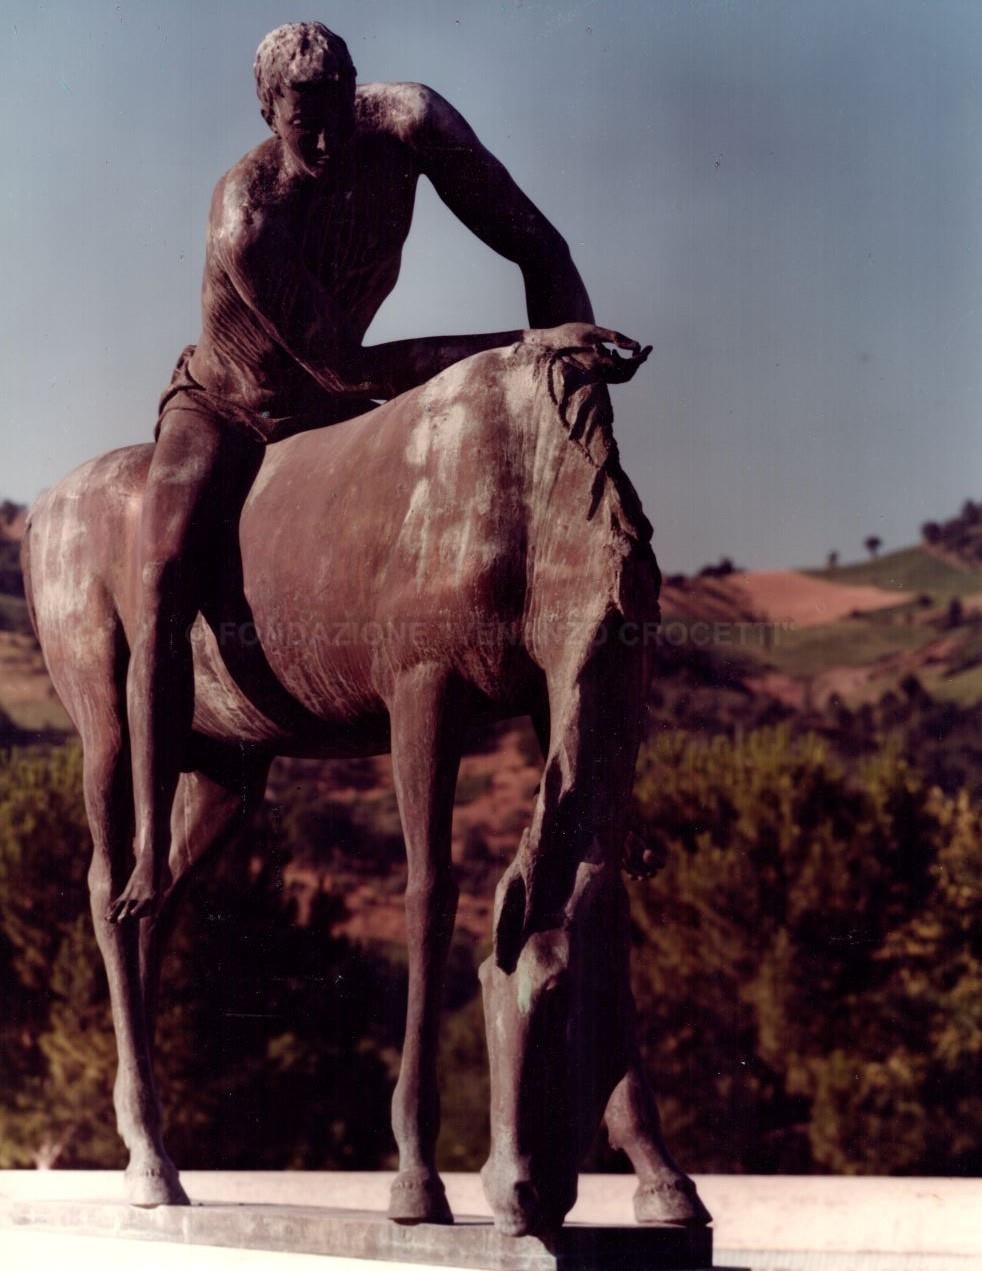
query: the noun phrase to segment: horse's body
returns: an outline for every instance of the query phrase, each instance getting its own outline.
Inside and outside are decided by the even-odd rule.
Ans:
[[[44,496],[32,513],[24,550],[29,600],[52,680],[84,741],[86,804],[95,846],[90,879],[94,922],[109,976],[120,1061],[114,1096],[120,1131],[130,1150],[128,1191],[135,1204],[177,1203],[186,1198],[163,1148],[151,1067],[154,1002],[168,914],[192,866],[260,799],[274,754],[349,755],[390,751],[408,855],[409,1012],[402,1067],[392,1107],[401,1163],[389,1212],[405,1221],[449,1219],[434,1161],[438,1115],[435,1064],[441,977],[457,894],[450,873],[450,819],[463,730],[474,718],[531,714],[547,761],[533,822],[499,891],[495,958],[483,974],[490,1018],[522,1017],[503,1044],[488,1029],[498,1123],[486,1183],[500,1226],[513,1232],[556,1224],[568,1207],[584,1130],[544,1147],[522,1121],[523,1045],[536,967],[578,974],[578,1001],[591,977],[576,972],[584,930],[583,869],[599,871],[617,908],[617,864],[638,739],[644,675],[643,641],[618,642],[626,624],[651,624],[657,617],[658,573],[637,499],[618,465],[599,353],[523,345],[475,356],[365,416],[271,446],[244,508],[236,542],[214,545],[222,566],[194,633],[195,727],[175,804],[169,890],[160,913],[134,928],[106,922],[107,903],[119,890],[132,864],[132,802],[125,708],[126,665],[137,618],[140,500],[151,448],[120,450],[84,466]],[[606,1037],[584,1115],[595,1126],[606,1105],[610,1135],[628,1151],[640,1175],[639,1217],[702,1222],[706,1212],[665,1151],[634,1049],[624,946],[605,940],[616,988],[600,994],[617,1006],[616,1043]],[[539,1076],[539,1094],[547,1099],[555,1074]]]

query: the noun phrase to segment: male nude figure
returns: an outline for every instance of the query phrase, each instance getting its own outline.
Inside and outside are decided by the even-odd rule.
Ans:
[[[141,521],[142,605],[127,683],[135,810],[135,869],[107,915],[115,922],[152,913],[166,873],[171,806],[193,713],[193,667],[188,632],[202,601],[201,568],[212,564],[221,525],[236,521],[267,440],[355,415],[431,377],[463,357],[523,339],[523,331],[414,339],[363,348],[364,333],[397,279],[418,179],[425,174],[451,211],[494,251],[519,265],[523,273],[530,328],[593,322],[590,301],[563,239],[479,141],[463,118],[435,91],[418,84],[357,84],[346,43],[318,22],[281,26],[261,41],[254,67],[263,116],[273,133],[219,180],[212,199],[203,287],[203,331],[196,348],[185,350],[162,402]],[[594,329],[591,338],[625,343],[621,337]]]

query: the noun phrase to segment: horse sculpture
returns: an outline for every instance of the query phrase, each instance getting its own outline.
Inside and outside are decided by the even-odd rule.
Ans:
[[[89,879],[93,920],[108,976],[119,1061],[113,1096],[119,1131],[128,1149],[127,1196],[137,1206],[188,1203],[165,1148],[152,1070],[155,999],[169,918],[196,865],[260,800],[274,755],[353,756],[390,751],[408,858],[409,1001],[404,1050],[391,1113],[400,1158],[388,1212],[397,1222],[453,1221],[434,1160],[440,1108],[435,1069],[442,976],[457,903],[450,858],[452,807],[464,727],[470,720],[530,714],[546,760],[533,818],[496,893],[493,953],[481,969],[492,1080],[492,1152],[482,1175],[499,1230],[515,1235],[559,1227],[575,1198],[578,1163],[602,1119],[640,1177],[634,1205],[639,1220],[701,1224],[709,1214],[665,1147],[635,1041],[620,856],[638,742],[646,674],[643,626],[656,622],[659,576],[639,502],[618,461],[606,383],[629,379],[646,354],[626,358],[561,327],[528,342],[474,356],[366,415],[270,446],[194,633],[195,723],[174,805],[168,887],[159,911],[137,923],[111,924],[106,910],[132,869],[132,801],[125,704],[127,653],[136,621],[135,541],[150,446],[130,446],[87,463],[42,497],[32,512],[23,550],[28,600],[52,679],[83,740],[85,803],[94,843]]]

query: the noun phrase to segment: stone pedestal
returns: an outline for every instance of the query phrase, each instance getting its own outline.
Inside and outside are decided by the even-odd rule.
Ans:
[[[282,1204],[209,1204],[141,1210],[112,1201],[19,1199],[0,1202],[0,1222],[3,1226],[195,1245],[314,1254],[494,1271],[704,1271],[712,1265],[712,1232],[705,1228],[611,1226],[582,1223],[567,1224],[553,1240],[499,1236],[487,1218],[458,1218],[454,1226],[399,1226],[377,1212]]]

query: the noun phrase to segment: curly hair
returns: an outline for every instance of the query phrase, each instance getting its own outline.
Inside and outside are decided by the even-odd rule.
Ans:
[[[353,82],[356,71],[345,41],[320,22],[299,22],[282,25],[265,36],[258,47],[254,63],[256,86],[264,118],[269,121],[275,100],[285,85],[325,78],[349,77]]]

